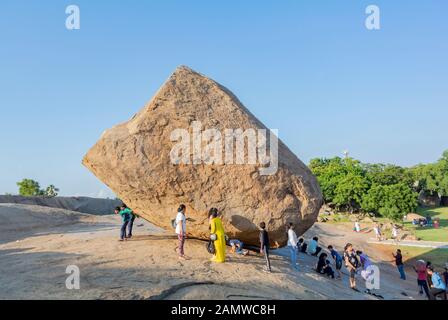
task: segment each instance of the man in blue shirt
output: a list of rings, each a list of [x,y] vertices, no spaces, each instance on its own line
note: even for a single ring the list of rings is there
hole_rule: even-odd
[[[342,267],[343,260],[340,254],[334,249],[332,245],[329,245],[328,247],[328,251],[329,249],[331,255],[335,262],[336,272],[337,270],[337,278],[341,278],[341,273],[340,271]]]
[[[438,295],[441,295],[443,300],[447,300],[447,297],[446,286],[442,279],[438,273],[434,271],[434,269],[431,265],[427,270],[428,275],[431,277],[432,285],[430,289],[430,292],[434,300],[435,299],[436,299]]]

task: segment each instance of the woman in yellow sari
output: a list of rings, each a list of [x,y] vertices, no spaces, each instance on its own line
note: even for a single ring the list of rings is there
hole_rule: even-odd
[[[221,263],[225,262],[226,241],[225,236],[225,232],[222,223],[221,219],[217,217],[218,215],[218,210],[215,208],[211,208],[209,212],[209,218],[211,234],[216,234],[216,240],[214,240],[215,254],[211,260],[211,261]]]

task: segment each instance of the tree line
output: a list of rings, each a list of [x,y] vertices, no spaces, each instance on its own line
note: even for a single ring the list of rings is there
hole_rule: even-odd
[[[401,219],[407,213],[415,211],[418,205],[418,194],[423,192],[441,197],[448,196],[448,149],[437,162],[428,164],[421,164],[413,167],[407,168],[389,164],[368,164],[349,157],[320,158],[312,159],[309,166],[311,170],[316,176],[322,190],[325,202],[334,205],[339,211],[360,212],[367,212],[397,220]]]

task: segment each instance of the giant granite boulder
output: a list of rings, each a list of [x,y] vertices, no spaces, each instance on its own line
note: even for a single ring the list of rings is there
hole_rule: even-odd
[[[285,225],[289,222],[294,222],[296,233],[301,234],[311,227],[316,220],[322,201],[322,196],[317,181],[310,171],[282,142],[278,140],[278,158],[275,152],[275,136],[253,115],[240,102],[230,91],[214,81],[182,65],[175,71],[147,105],[128,121],[105,131],[99,140],[88,152],[83,160],[83,164],[116,193],[118,197],[142,217],[158,226],[172,231],[171,221],[175,216],[178,205],[182,203],[187,206],[187,216],[192,219],[187,223],[187,232],[189,236],[207,239],[209,235],[208,210],[212,207],[217,207],[221,213],[226,233],[232,238],[237,238],[249,244],[258,244],[258,226],[261,221],[266,221],[272,244],[276,246],[284,245],[287,240]],[[243,134],[243,144],[238,145],[237,140],[227,140],[227,132],[256,132],[257,146],[265,147],[267,157],[263,157],[259,149],[255,161],[250,155],[252,136]],[[278,170],[267,170],[274,166],[274,161],[278,161]],[[242,149],[245,153],[236,161]],[[214,147],[223,146],[222,151]]]

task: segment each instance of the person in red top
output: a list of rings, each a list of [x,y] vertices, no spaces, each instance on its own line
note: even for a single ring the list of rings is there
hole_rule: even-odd
[[[430,295],[428,286],[427,281],[427,267],[425,262],[421,260],[420,259],[417,263],[417,269],[415,266],[413,267],[415,271],[417,274],[417,282],[420,290],[419,294],[423,294],[423,290],[424,290],[426,295],[429,300],[431,300],[431,295]]]

